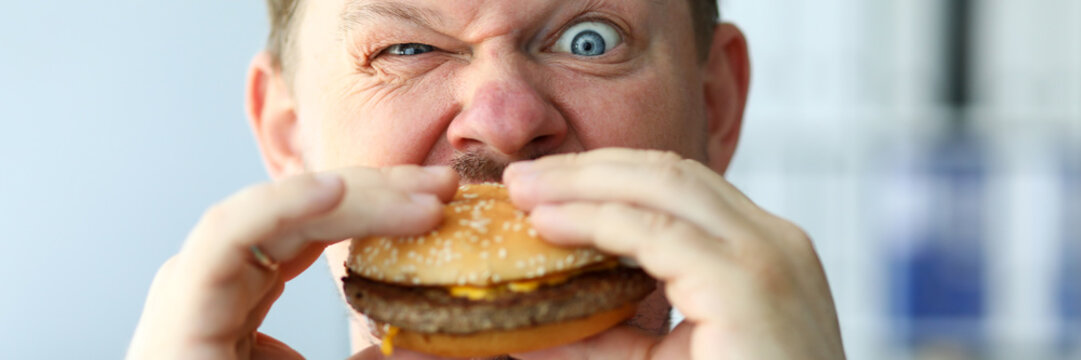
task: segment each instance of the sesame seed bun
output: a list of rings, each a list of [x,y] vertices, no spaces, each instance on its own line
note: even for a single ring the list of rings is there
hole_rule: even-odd
[[[580,340],[605,330],[632,316],[641,300],[655,289],[656,281],[640,269],[621,266],[618,260],[590,248],[563,248],[545,243],[531,226],[527,215],[513,206],[504,187],[499,184],[463,185],[452,201],[444,207],[444,220],[437,229],[421,236],[405,237],[372,237],[352,240],[342,289],[349,304],[378,325],[373,329],[383,340],[384,352],[397,347],[448,357],[480,357],[548,348]]]
[[[579,269],[612,259],[590,248],[564,248],[553,246],[541,240],[531,226],[525,213],[515,208],[510,201],[505,187],[500,184],[463,185],[452,201],[444,209],[444,220],[439,228],[427,234],[411,237],[371,237],[352,240],[347,266],[357,275],[384,282],[409,285],[444,286],[455,285],[486,286],[513,281],[537,278]]]

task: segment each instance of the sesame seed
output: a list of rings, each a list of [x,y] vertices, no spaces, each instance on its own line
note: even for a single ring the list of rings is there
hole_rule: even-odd
[[[480,257],[483,259],[487,259],[488,257],[488,252],[484,251],[482,252],[480,252]]]
[[[572,254],[571,254],[567,256],[566,261],[569,264],[573,264],[575,259],[575,256]]]
[[[537,270],[538,277],[539,276],[544,276],[545,272],[546,272],[544,267],[539,267]]]
[[[537,237],[537,233],[535,229],[531,228],[527,232],[529,236],[535,238]]]
[[[507,252],[505,248],[501,248],[498,250],[498,254],[499,258],[504,259],[507,257]]]
[[[501,278],[499,274],[493,274],[492,277],[492,281],[494,282],[498,282],[502,279]]]
[[[525,264],[522,260],[518,260],[517,262],[516,260],[515,266],[518,268],[525,268]]]

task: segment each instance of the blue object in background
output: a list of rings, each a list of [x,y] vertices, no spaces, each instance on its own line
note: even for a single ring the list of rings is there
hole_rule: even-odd
[[[982,215],[987,174],[983,147],[973,138],[958,132],[933,145],[912,171],[911,176],[919,177],[931,184],[929,200],[920,212],[924,218],[916,223],[926,226],[907,233],[916,239],[900,239],[913,244],[912,250],[892,257],[890,290],[893,312],[899,323],[908,324],[900,330],[909,348],[919,349],[929,346],[945,345],[974,353],[981,349],[984,341],[983,322],[986,315],[985,267],[983,242],[984,222]]]
[[[1064,351],[1081,347],[1081,280],[1081,156],[1072,151],[1066,150],[1061,158],[1063,162],[1062,170],[1063,174],[1063,193],[1066,197],[1062,203],[1062,247],[1057,285],[1058,293],[1057,295],[1060,319],[1059,342]]]

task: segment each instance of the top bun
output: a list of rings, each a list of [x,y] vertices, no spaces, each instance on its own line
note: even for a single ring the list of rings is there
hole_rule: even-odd
[[[444,206],[444,222],[435,230],[421,236],[405,237],[378,237],[356,238],[352,240],[347,265],[355,274],[371,279],[408,285],[448,286],[453,285],[487,286],[512,281],[531,279],[578,269],[611,259],[591,248],[560,248],[542,241],[529,223],[527,215],[513,206],[503,184],[488,183],[461,186],[451,203]]]

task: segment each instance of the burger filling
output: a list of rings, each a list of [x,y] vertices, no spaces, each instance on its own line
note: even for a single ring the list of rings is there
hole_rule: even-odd
[[[351,305],[373,320],[411,331],[423,333],[465,334],[494,330],[507,330],[578,319],[640,300],[655,289],[655,281],[639,269],[610,265],[603,265],[584,269],[578,272],[559,274],[527,281],[509,282],[489,287],[441,286],[402,286],[368,279],[351,272],[344,278],[346,294]]]

